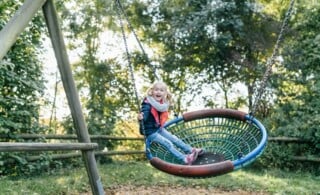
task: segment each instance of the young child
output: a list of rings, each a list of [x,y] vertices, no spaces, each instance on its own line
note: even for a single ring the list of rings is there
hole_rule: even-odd
[[[157,142],[163,146],[169,151],[178,159],[179,159],[187,165],[191,165],[197,158],[199,154],[200,156],[204,151],[201,149],[192,148],[191,146],[185,143],[180,139],[176,136],[167,131],[163,126],[168,118],[168,111],[169,107],[172,102],[172,96],[168,90],[166,84],[162,82],[156,82],[148,89],[146,97],[142,103],[141,108],[141,112],[138,116],[138,120],[143,120],[144,130],[139,133],[143,133],[150,142]],[[175,146],[181,149],[185,154],[182,153],[175,148]]]

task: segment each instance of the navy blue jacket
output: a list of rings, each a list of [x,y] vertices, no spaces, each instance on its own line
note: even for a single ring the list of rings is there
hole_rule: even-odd
[[[150,103],[143,101],[141,105],[141,111],[143,114],[143,124],[144,128],[143,130],[140,125],[140,129],[140,134],[143,134],[147,136],[151,134],[156,132],[160,127],[160,124],[157,124],[157,123],[152,113],[151,114],[151,109],[152,107]],[[159,114],[160,116],[160,112],[158,112]]]

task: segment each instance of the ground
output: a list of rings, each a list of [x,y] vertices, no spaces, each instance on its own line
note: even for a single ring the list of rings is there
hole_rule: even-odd
[[[239,190],[231,191],[224,191],[220,189],[211,188],[211,189],[202,188],[199,186],[194,187],[174,186],[147,186],[149,187],[143,186],[116,186],[106,190],[106,194],[109,195],[213,195],[211,194],[218,195],[264,195],[268,193],[258,192],[251,192]]]

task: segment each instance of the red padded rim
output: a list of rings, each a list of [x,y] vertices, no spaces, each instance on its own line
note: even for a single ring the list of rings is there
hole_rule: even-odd
[[[229,109],[203,109],[205,110],[201,110],[184,113],[183,116],[184,121],[189,121],[193,120],[198,119],[209,117],[217,117],[232,118],[244,121],[246,120],[245,117],[248,114],[246,113],[241,111]]]
[[[217,163],[212,164],[200,165],[196,165],[192,166],[175,164],[169,163],[160,159],[156,157],[153,157],[150,161],[151,165],[160,170],[167,173],[178,176],[187,177],[208,177],[221,175],[230,172],[234,170],[233,162],[229,160]]]

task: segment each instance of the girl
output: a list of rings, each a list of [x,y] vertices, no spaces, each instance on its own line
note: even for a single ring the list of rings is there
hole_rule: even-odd
[[[191,165],[197,158],[197,156],[202,154],[205,152],[201,149],[193,148],[189,145],[185,143],[177,137],[166,130],[163,126],[168,118],[168,111],[170,104],[172,100],[172,96],[168,90],[166,84],[162,82],[156,82],[147,90],[147,95],[142,104],[141,108],[141,112],[138,116],[138,120],[143,120],[144,129],[139,131],[142,134],[144,134],[149,142],[156,142],[162,145],[176,157],[186,164]],[[175,148],[176,146],[186,153],[184,154],[182,153]]]

